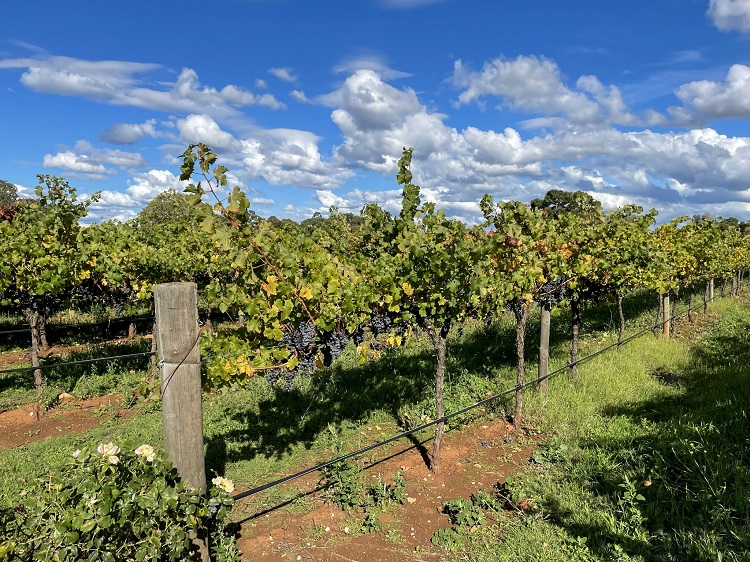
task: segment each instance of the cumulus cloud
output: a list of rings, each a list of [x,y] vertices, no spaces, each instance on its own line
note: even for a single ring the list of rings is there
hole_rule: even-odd
[[[293,83],[297,81],[297,76],[294,75],[293,69],[286,67],[277,67],[268,69],[268,72],[277,78],[285,82]]]
[[[393,87],[374,72],[363,70],[353,74],[335,91],[322,98],[333,108],[331,118],[341,131],[344,141],[333,149],[335,160],[341,164],[391,175],[403,147],[414,146],[414,172],[426,198],[436,201],[441,207],[469,221],[476,221],[476,203],[485,191],[497,198],[527,200],[541,196],[550,189],[582,190],[606,198],[608,202],[629,201],[648,207],[653,206],[702,205],[707,192],[716,193],[720,186],[725,202],[732,192],[737,200],[750,181],[750,138],[724,136],[710,128],[676,132],[656,132],[638,129],[623,131],[605,124],[595,127],[558,127],[553,132],[524,138],[518,130],[508,126],[500,132],[471,126],[461,130],[446,126],[444,115],[430,112],[412,89]],[[578,84],[593,96],[588,100],[611,114],[628,115],[619,96],[592,77],[584,77]],[[366,192],[335,193],[330,190],[319,190],[316,196],[322,207],[334,205],[353,211],[368,201]],[[372,195],[378,204],[398,206],[400,191],[395,192],[393,198],[376,191]]]
[[[750,0],[710,0],[708,12],[708,16],[716,27],[725,31],[738,31],[744,33],[750,33]]]
[[[331,161],[324,159],[319,150],[319,138],[311,132],[289,129],[265,130],[254,138],[241,140],[240,156],[243,167],[243,173],[254,179],[261,179],[273,185],[284,185],[288,184],[302,187],[331,189],[339,186],[354,175],[352,171]]]
[[[128,185],[126,192],[130,198],[132,206],[140,206],[145,205],[161,193],[170,189],[180,192],[182,192],[189,182],[185,181],[180,181],[178,176],[167,170],[152,169],[147,172],[134,175],[132,179],[128,181]]]
[[[323,188],[336,188],[353,175],[352,171],[325,158],[320,152],[318,144],[320,139],[312,133],[306,131],[291,129],[258,129],[241,137],[223,128],[210,116],[203,114],[194,114],[176,122],[181,140],[186,143],[205,142],[221,155],[222,162],[234,164],[235,172],[250,181],[262,180],[274,185],[293,185],[298,187]]]
[[[719,82],[705,80],[692,82],[682,85],[674,93],[684,105],[680,107],[673,107],[668,110],[678,120],[689,123],[714,118],[750,118],[750,67],[740,64],[735,64],[729,70],[725,81]]]
[[[303,91],[299,90],[293,90],[289,93],[295,100],[301,103],[313,103],[305,94]]]
[[[110,175],[114,175],[118,172],[111,167],[129,170],[136,169],[148,165],[141,154],[109,149],[102,150],[94,147],[86,141],[78,141],[72,150],[65,150],[54,154],[45,154],[42,165],[46,168],[54,168],[70,172],[72,177],[81,177],[89,179],[103,179]]]
[[[233,152],[238,150],[240,143],[236,140],[232,134],[222,130],[218,124],[210,117],[206,115],[192,115],[177,121],[177,126],[181,140],[186,143],[206,143],[214,149],[219,149]]]
[[[0,59],[0,69],[27,69],[20,78],[23,84],[34,91],[52,94],[78,96],[109,104],[138,107],[145,109],[179,113],[206,112],[216,116],[236,115],[236,106],[262,106],[274,109],[283,109],[285,105],[269,94],[255,94],[236,85],[228,85],[220,89],[202,85],[195,71],[184,67],[175,82],[161,82],[162,88],[156,89],[144,86],[144,81],[138,77],[158,70],[162,67],[156,64],[119,61],[87,61],[68,57],[55,56],[44,58]]]
[[[576,83],[577,91],[570,88],[563,83],[562,73],[555,62],[544,57],[520,56],[512,60],[499,58],[486,62],[479,72],[470,71],[460,60],[455,61],[452,79],[453,85],[464,90],[459,94],[456,104],[461,105],[476,102],[482,104],[487,97],[497,97],[511,109],[539,113],[549,117],[564,116],[565,122],[583,126],[608,124],[632,125],[642,121],[628,111],[618,88],[612,85],[604,86],[595,76],[581,76]],[[651,115],[648,121],[658,121],[657,115]],[[546,124],[555,124],[554,120]]]

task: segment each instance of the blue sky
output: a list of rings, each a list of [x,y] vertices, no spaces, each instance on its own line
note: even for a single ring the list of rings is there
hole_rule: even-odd
[[[585,190],[611,208],[630,203],[659,209],[661,219],[706,212],[748,220],[750,210],[750,0],[634,0],[627,2],[536,0],[235,0],[107,3],[84,0],[73,2],[5,2],[0,45],[0,177],[18,185],[23,194],[33,189],[38,173],[63,176],[84,195],[102,189],[102,201],[92,207],[92,217],[129,219],[165,188],[180,189],[178,156],[190,142],[208,142],[230,170],[232,182],[246,189],[258,214],[301,219],[334,206],[356,213],[370,201],[397,210],[401,193],[393,175],[402,147],[415,147],[413,170],[426,198],[437,202],[449,215],[476,222],[481,195],[528,201],[550,189]]]

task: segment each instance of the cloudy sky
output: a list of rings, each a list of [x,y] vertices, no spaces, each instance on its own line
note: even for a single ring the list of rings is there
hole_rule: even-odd
[[[179,155],[189,143],[207,142],[230,170],[232,181],[246,189],[258,214],[301,219],[334,206],[356,213],[369,201],[396,210],[401,190],[395,184],[395,164],[403,147],[414,146],[416,178],[426,198],[437,202],[450,215],[476,221],[481,195],[528,201],[552,188],[587,191],[610,208],[631,202],[660,210],[661,219],[704,212],[750,219],[750,0],[566,0],[231,0],[164,2],[133,0],[127,3],[37,1],[4,3],[0,48],[0,177],[31,191],[39,173],[63,176],[84,195],[102,189],[102,201],[93,208],[94,217],[129,219],[162,190],[179,187]]]

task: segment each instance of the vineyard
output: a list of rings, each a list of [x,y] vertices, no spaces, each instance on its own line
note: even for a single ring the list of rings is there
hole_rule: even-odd
[[[207,145],[190,145],[182,156],[181,179],[191,182],[184,194],[172,194],[131,222],[81,225],[94,198],[80,202],[74,189],[60,178],[41,176],[34,200],[17,202],[3,210],[0,231],[3,256],[0,296],[8,327],[0,336],[25,349],[30,340],[29,367],[21,361],[0,368],[3,387],[25,396],[20,388],[33,373],[34,417],[41,421],[60,391],[70,391],[90,374],[103,377],[108,368],[131,373],[128,402],[149,414],[161,404],[157,374],[158,338],[138,336],[152,331],[154,293],[162,283],[191,282],[197,285],[201,374],[205,396],[206,462],[216,475],[210,493],[198,500],[158,470],[174,498],[172,517],[184,522],[185,532],[159,540],[144,527],[150,546],[133,546],[134,559],[180,559],[196,532],[212,524],[223,537],[230,506],[257,494],[266,503],[293,498],[282,477],[310,465],[322,474],[326,500],[362,514],[356,528],[377,530],[390,504],[407,504],[401,474],[380,483],[378,493],[357,488],[348,459],[394,446],[382,433],[373,443],[343,445],[344,436],[365,426],[381,426],[419,446],[430,475],[453,474],[455,457],[442,458],[445,435],[486,415],[500,421],[508,441],[535,447],[533,436],[545,422],[545,405],[562,399],[552,381],[572,381],[578,394],[587,385],[589,355],[608,347],[619,349],[645,331],[663,336],[651,344],[688,355],[688,343],[672,342],[671,334],[708,318],[717,296],[739,297],[750,268],[750,234],[735,220],[716,217],[681,217],[657,226],[657,212],[629,206],[605,213],[600,203],[585,193],[552,192],[528,205],[483,197],[477,206],[484,220],[473,226],[452,219],[423,198],[411,172],[412,150],[404,150],[396,179],[404,190],[397,214],[371,203],[357,216],[331,211],[300,223],[256,216],[242,190],[228,188],[227,171]],[[648,497],[627,475],[616,486],[613,531],[602,530],[602,541],[613,548],[597,554],[582,542],[565,546],[577,555],[557,559],[640,559],[656,532],[639,506]],[[470,540],[462,532],[479,526],[486,514],[514,509],[542,525],[544,510],[521,505],[521,495],[550,495],[543,482],[530,481],[445,507],[454,525],[431,542],[449,552]],[[130,459],[111,440],[162,443],[152,418],[148,423],[104,428],[93,438],[112,444],[96,453],[83,447],[78,466],[97,462],[102,479],[118,466],[131,471],[125,480],[151,482],[141,471],[144,457],[169,474],[169,462],[144,448]],[[104,514],[59,519],[49,559],[74,560],[84,551],[101,560],[117,559],[96,536],[114,528],[109,509]],[[120,321],[122,341],[47,360],[49,344],[69,336],[57,319],[73,308],[80,315],[104,316],[107,330]],[[568,448],[553,440],[535,454],[550,473],[573,461]],[[4,483],[2,507],[14,507],[22,482]],[[25,559],[17,538],[0,544],[0,555]],[[212,557],[231,560],[231,540],[218,541]],[[738,552],[748,544],[740,528],[734,538],[723,538]],[[663,543],[704,559],[675,538]],[[242,487],[234,497],[222,477],[227,474]],[[44,459],[61,460],[72,439]],[[165,515],[156,507],[142,518],[146,522]],[[737,508],[731,507],[720,521],[735,521]],[[11,452],[2,462],[22,462]],[[652,472],[669,471],[657,460]],[[37,477],[46,468],[38,465],[29,477]],[[309,448],[323,456],[304,456]]]

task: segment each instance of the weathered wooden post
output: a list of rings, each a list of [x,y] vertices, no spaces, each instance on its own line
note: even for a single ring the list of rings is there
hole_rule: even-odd
[[[203,438],[202,403],[197,296],[197,287],[195,283],[166,283],[155,286],[154,293],[157,333],[157,347],[161,368],[162,413],[165,451],[182,478],[188,485],[205,493],[207,489]],[[201,562],[209,562],[206,537],[204,533],[195,541]]]
[[[551,306],[548,302],[540,305],[540,338],[539,349],[538,372],[539,389],[541,393],[546,393],[548,388],[548,379],[546,378],[549,372],[549,348],[551,321]]]
[[[668,339],[670,336],[670,331],[671,323],[670,298],[668,290],[663,296],[663,304],[662,333],[663,337]]]

